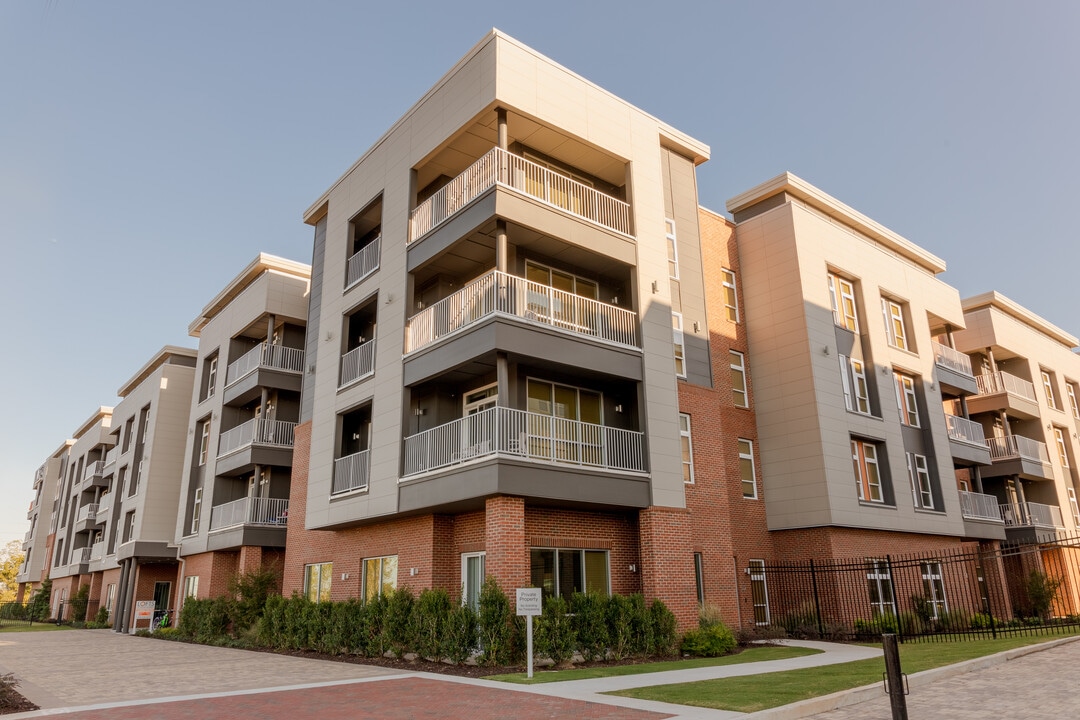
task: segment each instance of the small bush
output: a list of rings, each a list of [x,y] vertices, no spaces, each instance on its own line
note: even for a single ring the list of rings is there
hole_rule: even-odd
[[[180,640],[181,636],[178,627],[167,627],[156,630],[152,635],[156,638],[167,640]]]
[[[228,592],[232,599],[229,615],[236,631],[244,630],[255,625],[261,617],[269,597],[278,594],[278,575],[271,567],[235,575],[228,584]]]
[[[109,609],[105,607],[100,607],[94,618],[94,623],[100,626],[105,627],[109,626],[110,618],[110,614]]]
[[[464,662],[472,653],[477,644],[477,613],[467,605],[459,604],[452,608],[447,617],[447,624],[443,634],[440,652],[442,656],[456,664]]]
[[[641,595],[626,596],[613,595],[606,599],[604,610],[605,629],[611,654],[615,660],[621,660],[628,655],[644,652],[644,642],[636,641],[645,639],[640,636],[650,629],[647,607]]]
[[[942,611],[938,613],[937,624],[940,629],[944,631],[961,631],[966,630],[971,627],[971,615],[966,609],[960,608],[949,611]]]
[[[71,598],[70,602],[72,615],[71,615],[72,622],[85,622],[89,600],[90,588],[88,584],[82,584]]]
[[[229,622],[228,613],[228,602],[226,598],[205,599],[201,600],[190,598],[184,603],[177,629],[182,637],[204,643],[210,643],[225,636]]]
[[[650,645],[647,649],[647,654],[652,655],[669,656],[674,655],[678,646],[677,623],[675,616],[658,597],[653,602],[649,608],[650,624],[651,631],[649,633]]]
[[[734,634],[722,623],[717,623],[688,631],[684,636],[681,646],[682,652],[699,657],[717,657],[731,653],[737,644]]]
[[[498,665],[507,664],[513,652],[512,646],[514,634],[511,624],[512,617],[508,598],[498,585],[494,578],[489,576],[482,586],[479,598],[478,628],[481,651],[480,662],[486,665]]]
[[[876,635],[886,633],[896,633],[898,629],[897,620],[896,616],[891,613],[886,613],[870,620],[856,619],[854,623],[854,628],[856,635],[865,636]]]
[[[576,640],[577,648],[585,660],[603,659],[606,655],[609,643],[608,625],[606,621],[606,610],[612,599],[594,592],[589,593],[575,593],[571,596],[569,607],[572,619],[572,625]]]
[[[387,646],[396,653],[399,657],[411,650],[414,643],[414,635],[412,623],[413,609],[415,599],[410,588],[404,587],[390,592],[387,605],[384,625],[383,629]]]
[[[572,656],[576,642],[572,619],[568,616],[569,604],[560,596],[552,596],[544,604],[542,613],[537,619],[534,640],[537,653],[548,657],[557,665],[569,660]]]
[[[985,613],[976,613],[971,616],[970,623],[970,628],[974,630],[991,629],[991,617]]]
[[[1063,581],[1057,578],[1053,578],[1037,569],[1032,569],[1026,581],[1026,587],[1030,614],[1044,619],[1049,618],[1049,614]]]
[[[444,589],[425,589],[420,594],[413,606],[412,632],[413,638],[412,644],[417,653],[423,657],[435,660],[441,660],[444,638],[452,608],[450,597]]]

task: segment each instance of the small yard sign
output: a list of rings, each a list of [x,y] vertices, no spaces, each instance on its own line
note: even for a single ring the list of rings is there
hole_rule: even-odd
[[[538,588],[517,588],[516,593],[516,615],[527,617],[527,674],[528,678],[533,678],[533,617],[542,614],[542,590]]]

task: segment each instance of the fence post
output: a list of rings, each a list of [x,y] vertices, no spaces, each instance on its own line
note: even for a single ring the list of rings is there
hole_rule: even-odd
[[[896,578],[891,560],[891,555],[886,555],[886,561],[890,583],[889,581],[890,592],[897,630],[897,638],[899,642],[903,642],[903,629],[901,623],[901,615],[896,593]]]
[[[980,592],[984,594],[984,599],[986,614],[988,615],[992,638],[997,640],[996,624],[992,608],[993,603],[990,594],[990,586],[986,576],[986,564],[982,548],[980,548],[977,555],[978,563],[976,567],[977,577],[980,582]],[[1003,592],[1007,591],[1003,587]]]
[[[824,635],[823,624],[821,613],[819,594],[816,578],[816,571],[813,558],[810,558],[810,567],[812,583],[812,587],[814,598],[816,616],[819,634],[819,639],[823,639]]]
[[[905,694],[906,690],[900,661],[896,635],[887,633],[882,635],[884,656],[886,671],[887,692],[889,696],[893,720],[908,720]]]

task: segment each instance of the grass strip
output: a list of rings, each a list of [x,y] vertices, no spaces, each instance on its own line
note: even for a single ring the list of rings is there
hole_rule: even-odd
[[[40,632],[44,632],[64,630],[73,630],[69,625],[64,625],[58,626],[53,623],[35,623],[32,625],[0,625],[0,633]]]

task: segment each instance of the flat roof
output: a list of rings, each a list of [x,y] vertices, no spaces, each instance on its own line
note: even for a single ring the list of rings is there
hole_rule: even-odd
[[[197,349],[166,345],[157,352],[152,358],[118,389],[117,393],[119,397],[124,398],[148,377],[159,367],[164,364],[172,357],[185,357],[195,359],[198,355]]]
[[[107,406],[100,406],[90,417],[79,426],[73,434],[74,438],[78,439],[92,428],[96,424],[106,418],[111,419],[112,413],[114,408]]]
[[[1076,348],[1080,343],[1077,337],[1070,334],[1007,297],[996,291],[990,291],[961,300],[961,305],[965,313],[987,308],[994,308],[1010,316],[1024,324],[1061,343],[1071,348]]]
[[[310,280],[311,272],[310,265],[264,253],[261,253],[250,263],[213,298],[204,308],[198,317],[189,324],[188,333],[194,337],[198,337],[201,330],[210,320],[265,272],[274,271]]]

